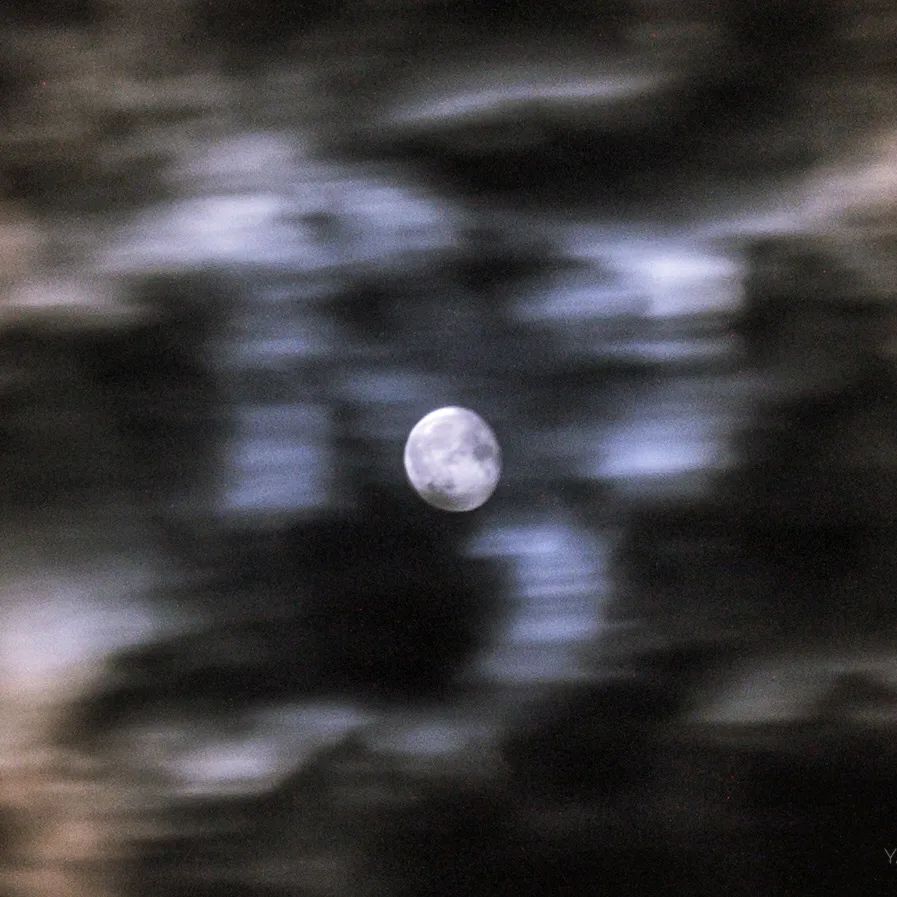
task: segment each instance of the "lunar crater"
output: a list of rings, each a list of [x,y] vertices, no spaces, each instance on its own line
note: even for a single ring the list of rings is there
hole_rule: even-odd
[[[474,458],[478,461],[485,461],[494,457],[495,453],[491,446],[484,444],[478,444],[474,449]]]

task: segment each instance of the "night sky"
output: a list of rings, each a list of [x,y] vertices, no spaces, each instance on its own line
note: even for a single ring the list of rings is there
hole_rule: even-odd
[[[0,806],[0,897],[532,897],[894,894],[897,880],[897,16],[891,3],[802,0],[475,2],[471,0],[11,0],[0,14]],[[472,512],[446,513],[426,505],[408,484],[401,459],[408,432],[429,411],[450,404],[475,409],[500,440],[504,474],[491,500]]]

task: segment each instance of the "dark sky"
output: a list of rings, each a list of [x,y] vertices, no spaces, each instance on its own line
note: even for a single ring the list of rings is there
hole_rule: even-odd
[[[7,897],[408,894],[761,893],[888,893],[897,833],[881,806],[894,791],[894,537],[897,520],[897,332],[893,310],[897,228],[897,19],[888,4],[869,2],[557,3],[62,0],[18,3],[0,14],[0,896]],[[477,512],[448,515],[424,505],[406,483],[401,456],[408,431],[427,411],[450,403],[473,408],[492,424],[503,448],[504,476],[493,498]]]

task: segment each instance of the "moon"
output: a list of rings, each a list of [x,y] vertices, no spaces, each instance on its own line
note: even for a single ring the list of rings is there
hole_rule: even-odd
[[[501,474],[501,451],[494,433],[487,423],[472,410],[450,405],[433,411],[420,420],[409,433],[404,452],[404,465],[410,483],[424,501],[441,510],[457,512],[474,510],[484,504],[494,492]]]

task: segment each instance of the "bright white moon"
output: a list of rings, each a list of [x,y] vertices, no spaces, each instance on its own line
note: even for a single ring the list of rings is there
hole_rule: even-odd
[[[479,415],[465,408],[450,406],[433,411],[420,420],[411,431],[405,447],[404,464],[410,483],[425,501],[437,508],[448,511],[470,511],[484,504],[495,490],[501,471],[501,452],[493,431]]]

